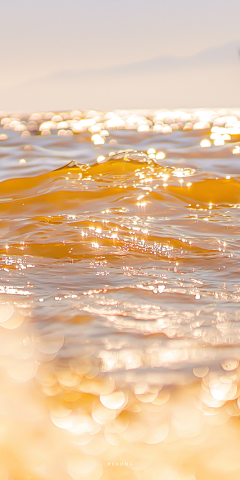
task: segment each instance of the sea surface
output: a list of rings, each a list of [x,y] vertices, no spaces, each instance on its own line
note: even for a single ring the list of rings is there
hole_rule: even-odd
[[[240,480],[240,262],[240,109],[176,110],[38,112],[30,114],[1,113],[0,142],[0,479],[6,480]]]

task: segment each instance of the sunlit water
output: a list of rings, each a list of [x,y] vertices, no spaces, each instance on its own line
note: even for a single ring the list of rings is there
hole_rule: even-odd
[[[239,254],[240,250],[240,111],[229,110],[195,111],[91,112],[36,113],[31,116],[1,114],[0,149],[0,376],[0,480],[131,480],[240,480],[240,389],[240,310]]]

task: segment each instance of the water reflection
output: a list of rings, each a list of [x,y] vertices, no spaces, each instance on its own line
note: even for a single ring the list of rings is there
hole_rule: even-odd
[[[238,156],[239,152],[240,111],[201,110],[197,111],[42,112],[29,115],[1,115],[1,169],[0,309],[1,381],[0,476],[4,479],[116,479],[159,480],[159,471],[164,480],[239,479],[239,456],[238,419],[240,415],[239,386],[239,313],[240,289],[237,265],[239,254],[239,211],[240,197]]]

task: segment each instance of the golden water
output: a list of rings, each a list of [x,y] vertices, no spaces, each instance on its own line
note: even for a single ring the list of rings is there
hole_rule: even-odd
[[[7,480],[228,480],[240,480],[240,348],[240,282],[239,277],[240,203],[240,110],[195,111],[91,112],[35,113],[30,116],[1,114],[0,152],[0,480]]]

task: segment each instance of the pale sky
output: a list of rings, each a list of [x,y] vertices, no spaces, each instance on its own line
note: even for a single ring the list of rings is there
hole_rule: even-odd
[[[92,68],[101,68],[109,66],[127,64],[163,55],[189,56],[208,48],[225,44],[232,41],[240,40],[239,28],[240,8],[240,0],[40,0],[0,0],[0,24],[1,38],[0,61],[1,66],[0,89],[8,88],[35,78],[44,77],[60,71],[76,71]]]

